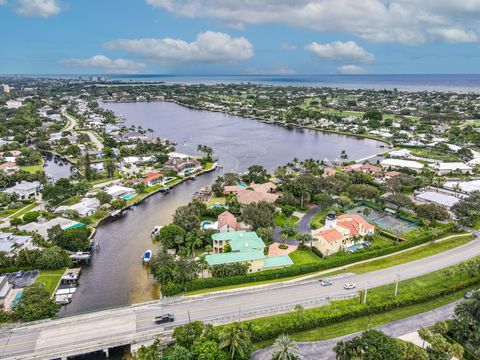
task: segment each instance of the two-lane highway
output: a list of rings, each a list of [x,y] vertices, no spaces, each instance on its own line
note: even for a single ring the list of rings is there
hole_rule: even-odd
[[[0,332],[0,358],[10,359],[39,358],[62,356],[69,348],[80,349],[91,349],[93,344],[100,344],[106,348],[117,339],[127,335],[133,339],[147,333],[162,333],[162,327],[153,323],[153,318],[162,313],[174,313],[177,320],[171,326],[182,324],[192,320],[212,321],[225,317],[225,322],[233,321],[241,314],[257,312],[264,313],[270,310],[298,304],[320,303],[332,297],[353,295],[357,290],[344,290],[343,285],[348,282],[356,284],[357,289],[369,288],[392,283],[398,275],[402,281],[453,265],[471,258],[480,255],[480,241],[478,237],[469,243],[445,252],[420,260],[360,275],[348,274],[334,280],[333,286],[323,287],[315,280],[279,285],[273,284],[265,288],[249,289],[245,288],[230,292],[189,297],[184,297],[176,301],[155,302],[67,317],[34,324],[24,324]]]

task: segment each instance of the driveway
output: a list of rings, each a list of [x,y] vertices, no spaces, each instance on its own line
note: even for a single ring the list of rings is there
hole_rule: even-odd
[[[316,206],[316,207],[309,209],[297,224],[296,231],[300,233],[310,233],[311,229],[310,227],[310,223],[312,219],[316,214],[322,210],[320,206]],[[293,245],[297,245],[300,243],[294,239],[290,239],[283,241],[280,235],[282,228],[276,225],[273,232],[273,237],[274,241],[280,243],[284,242],[286,244]]]
[[[418,330],[424,327],[430,326],[441,320],[446,320],[452,318],[457,301],[427,312],[376,327],[374,328],[394,337],[398,337]],[[349,340],[362,333],[359,332],[334,339],[323,341],[298,343],[300,350],[300,360],[315,360],[319,359],[326,360],[335,360],[335,354],[332,350],[339,341]],[[272,347],[259,350],[252,355],[252,359],[257,360],[271,360]]]

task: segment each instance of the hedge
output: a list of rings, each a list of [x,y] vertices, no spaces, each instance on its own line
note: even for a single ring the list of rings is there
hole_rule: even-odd
[[[431,234],[423,234],[423,235],[411,240],[370,251],[356,252],[352,254],[342,253],[329,258],[325,258],[318,262],[299,265],[293,265],[286,268],[262,271],[241,276],[235,276],[223,278],[199,278],[185,284],[177,284],[171,283],[162,285],[161,291],[163,296],[172,296],[180,293],[184,291],[194,291],[203,289],[263,281],[273,280],[281,278],[296,276],[343,266],[360,261],[366,260],[390,254],[422,244],[432,240]],[[444,235],[452,230],[453,226],[450,225],[445,227],[438,235],[439,237]]]
[[[279,334],[290,334],[308,330],[347,320],[389,311],[395,308],[408,306],[425,302],[438,297],[445,296],[472,286],[479,283],[480,277],[479,276],[462,281],[458,281],[441,287],[418,289],[415,293],[399,294],[396,298],[392,298],[378,301],[373,300],[365,305],[359,303],[358,298],[355,304],[353,300],[335,302],[330,306],[304,310],[300,318],[296,312],[292,312],[280,315],[246,321],[252,333],[252,341],[255,342],[276,338]]]

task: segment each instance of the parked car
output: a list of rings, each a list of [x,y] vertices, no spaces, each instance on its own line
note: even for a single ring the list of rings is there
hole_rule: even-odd
[[[354,284],[350,283],[346,283],[344,286],[344,289],[348,290],[355,289],[356,286]]]
[[[166,314],[159,316],[155,317],[155,320],[154,320],[156,324],[160,324],[164,323],[173,322],[174,320],[174,315],[172,314]]]
[[[333,282],[328,280],[320,280],[320,285],[323,286],[329,286],[333,284]]]
[[[470,299],[475,293],[475,291],[473,290],[471,290],[467,292],[464,296],[465,299]]]

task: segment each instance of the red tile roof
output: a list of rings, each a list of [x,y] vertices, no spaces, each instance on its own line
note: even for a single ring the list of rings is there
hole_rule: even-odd
[[[217,228],[219,229],[224,226],[227,225],[231,228],[235,229],[236,231],[240,227],[235,216],[229,212],[225,211],[219,215],[217,219],[218,221],[218,226]]]

